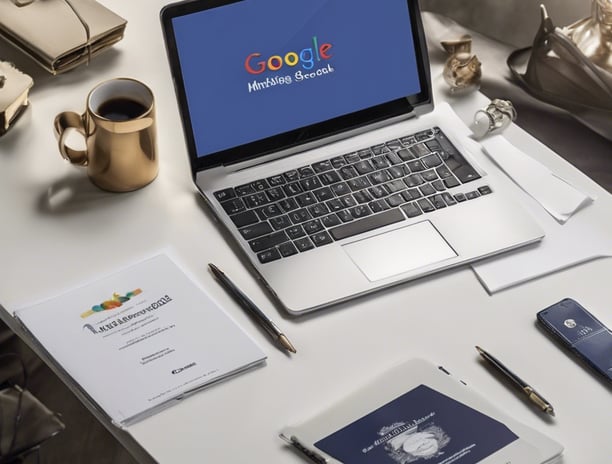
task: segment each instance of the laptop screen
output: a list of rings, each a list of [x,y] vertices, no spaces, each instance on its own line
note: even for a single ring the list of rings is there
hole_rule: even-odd
[[[220,154],[244,156],[257,152],[264,152],[344,130],[347,126],[363,124],[359,116],[373,108],[379,109],[365,118],[382,119],[390,114],[386,105],[394,104],[391,114],[410,109],[407,97],[422,95],[426,85],[419,71],[422,67],[415,42],[414,23],[407,0],[364,1],[344,0],[243,0],[231,2],[194,2],[203,5],[198,9],[167,13],[165,31],[183,113],[193,156],[199,159],[207,157],[219,158]]]

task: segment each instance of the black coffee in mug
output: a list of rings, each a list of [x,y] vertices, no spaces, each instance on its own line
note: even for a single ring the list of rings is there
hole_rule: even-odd
[[[143,104],[131,99],[122,97],[120,98],[116,98],[110,99],[100,104],[97,112],[101,116],[106,119],[119,122],[134,119],[145,113],[148,109]]]

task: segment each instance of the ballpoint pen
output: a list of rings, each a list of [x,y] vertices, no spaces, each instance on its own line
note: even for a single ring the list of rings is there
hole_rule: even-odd
[[[478,346],[474,347],[484,359],[512,381],[514,385],[519,387],[527,396],[527,397],[543,411],[553,416],[554,416],[554,409],[550,403],[528,384],[510,370],[498,360],[487,352]]]
[[[237,301],[241,307],[251,315],[265,329],[268,334],[288,351],[295,353],[297,352],[289,340],[271,320],[240,290],[236,286],[220,269],[210,262],[209,267],[216,278]]]

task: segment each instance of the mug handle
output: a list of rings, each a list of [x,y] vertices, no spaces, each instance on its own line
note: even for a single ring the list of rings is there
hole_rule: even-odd
[[[73,164],[76,164],[82,166],[87,166],[88,162],[87,150],[76,150],[66,146],[65,139],[68,133],[67,129],[73,128],[84,137],[86,137],[86,133],[84,123],[84,116],[71,111],[67,111],[58,114],[54,121],[54,128],[59,150],[62,157]]]

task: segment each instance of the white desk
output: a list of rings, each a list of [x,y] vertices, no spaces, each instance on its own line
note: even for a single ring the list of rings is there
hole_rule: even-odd
[[[109,273],[167,246],[172,247],[187,267],[240,324],[259,342],[269,355],[267,365],[206,390],[128,429],[129,436],[116,434],[128,446],[144,448],[158,463],[237,462],[299,463],[305,462],[276,436],[283,425],[304,419],[375,373],[409,357],[423,357],[444,366],[520,420],[544,432],[566,445],[564,464],[605,463],[612,459],[612,390],[554,344],[535,325],[535,312],[569,295],[593,310],[607,325],[612,326],[612,288],[609,284],[612,260],[604,259],[583,264],[490,297],[467,267],[407,284],[294,321],[274,309],[269,299],[223,237],[198,198],[192,183],[158,18],[163,0],[104,0],[109,7],[129,20],[125,39],[86,68],[52,78],[15,56],[8,57],[36,78],[31,94],[32,108],[11,132],[0,140],[0,209],[3,219],[0,229],[0,262],[4,263],[0,283],[0,302],[10,311],[27,302],[49,297],[99,275]],[[55,114],[66,109],[83,110],[86,93],[98,82],[115,76],[131,76],[150,84],[157,98],[161,174],[152,185],[131,194],[108,194],[89,184],[84,171],[61,161],[51,129]],[[283,328],[299,351],[291,358],[273,347],[265,336],[216,283],[206,269],[206,262],[216,262]],[[474,344],[482,345],[507,363],[551,401],[558,414],[552,421],[537,412],[520,395],[489,372],[478,359]],[[507,133],[513,142],[575,181],[597,192],[600,201],[612,202],[609,195],[563,161],[544,149],[514,126]],[[485,100],[478,94],[452,103],[466,122]],[[2,312],[1,317],[12,324],[10,313]],[[440,70],[434,65],[434,78]]]

